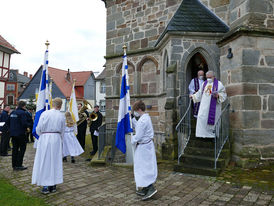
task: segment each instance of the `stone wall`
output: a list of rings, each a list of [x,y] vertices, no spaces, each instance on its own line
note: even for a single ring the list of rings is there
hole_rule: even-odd
[[[159,36],[163,31],[167,25],[167,24],[177,9],[182,0],[112,0],[107,0],[107,48],[106,52],[107,56],[114,54],[121,53],[123,45],[127,44],[129,52],[131,51],[153,47]]]
[[[249,26],[252,27],[269,28],[273,29],[274,27],[273,8],[273,4],[274,6],[273,0],[231,0],[230,3],[230,12],[229,23],[232,28],[241,25]]]
[[[229,25],[229,4],[231,0],[201,0],[201,2],[205,5],[220,18],[227,24]]]
[[[274,158],[274,77],[274,37],[255,37],[250,34],[247,36],[242,36],[227,44],[221,48],[221,79],[226,87],[229,98],[230,96],[231,107],[233,111],[231,115],[231,124],[233,140],[233,158],[239,165],[249,167],[255,166],[262,160]],[[227,48],[232,48],[233,55],[232,59],[227,59]]]

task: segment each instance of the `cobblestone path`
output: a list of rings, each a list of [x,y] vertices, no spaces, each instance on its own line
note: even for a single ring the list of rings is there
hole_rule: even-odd
[[[274,206],[274,191],[264,191],[247,186],[239,186],[216,180],[213,178],[198,176],[192,176],[174,172],[160,167],[156,186],[158,193],[150,200],[143,202],[135,193],[135,187],[132,169],[111,166],[105,167],[92,167],[80,157],[76,157],[76,164],[71,164],[68,157],[68,163],[64,163],[64,183],[57,186],[57,192],[48,195],[44,195],[39,192],[41,188],[31,184],[31,180],[32,168],[35,154],[35,150],[32,148],[32,144],[28,144],[27,150],[24,159],[24,165],[29,167],[24,171],[13,171],[11,167],[11,157],[0,157],[0,174],[9,179],[13,185],[31,195],[42,198],[51,205],[56,205],[60,206],[69,205],[75,205],[80,206],[85,205],[89,205],[93,206],[98,205],[184,205],[191,206],[198,205],[202,206],[215,205],[239,206],[244,205],[263,205]]]

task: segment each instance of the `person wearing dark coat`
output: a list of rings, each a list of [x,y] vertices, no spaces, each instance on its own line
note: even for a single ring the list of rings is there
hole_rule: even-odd
[[[91,119],[90,131],[92,139],[93,151],[89,153],[91,154],[89,155],[95,155],[98,149],[98,142],[99,128],[102,124],[102,118],[103,120],[102,116],[103,117],[101,113],[99,111],[99,106],[97,105],[94,106],[94,112],[93,112],[96,116],[97,114],[97,119],[94,121]]]
[[[5,105],[7,106],[4,106],[4,109],[1,114],[0,121],[5,123],[4,125],[0,127],[1,135],[0,152],[0,156],[9,156],[8,154],[8,150],[10,138],[9,132],[6,123],[9,117],[10,106],[9,105]]]
[[[86,110],[81,113],[79,113],[79,119],[80,119],[77,123],[77,138],[80,144],[84,151],[85,149],[85,141],[86,135],[87,123],[87,119],[89,115],[89,114]],[[80,111],[83,106],[82,103],[79,103],[78,106],[78,111]]]
[[[29,129],[26,133],[27,143],[32,142],[34,142],[34,139],[32,133],[33,125],[32,110],[29,110],[25,113],[27,113],[28,121],[30,125],[31,125]]]
[[[26,109],[26,102],[22,101],[20,101],[19,100],[17,109],[12,112],[11,113],[8,119],[7,124],[7,125],[9,129],[12,140],[13,147],[12,152],[12,166],[14,170],[24,170],[28,168],[22,165],[25,152],[26,148],[26,134],[27,128],[30,128],[31,126],[30,122],[28,120],[28,115]]]

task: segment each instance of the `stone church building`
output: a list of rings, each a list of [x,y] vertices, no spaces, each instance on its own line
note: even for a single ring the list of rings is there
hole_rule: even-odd
[[[121,70],[122,64],[123,45],[127,46],[131,103],[141,98],[147,106],[147,111],[151,117],[155,133],[155,142],[158,160],[168,160],[172,161],[178,159],[178,135],[175,128],[185,112],[188,92],[188,86],[192,78],[196,77],[198,70],[203,69],[204,71],[213,70],[226,88],[230,105],[229,113],[230,119],[230,144],[231,158],[238,166],[251,167],[274,158],[274,0],[104,0],[107,16],[106,63],[106,124],[117,123],[119,103]]]

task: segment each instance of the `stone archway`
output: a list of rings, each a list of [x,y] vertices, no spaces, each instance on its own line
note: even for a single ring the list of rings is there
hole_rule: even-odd
[[[204,63],[204,67],[205,72],[209,70],[213,70],[218,78],[219,78],[220,71],[218,65],[218,59],[215,52],[209,47],[205,46],[199,46],[201,47],[194,48],[188,52],[184,53],[181,63],[181,71],[183,75],[181,75],[180,83],[180,95],[184,95],[188,94],[188,86],[192,78],[194,78],[197,73],[198,68],[197,68],[193,70],[193,66],[195,63],[193,64],[194,58],[199,57],[200,59],[200,63]]]

